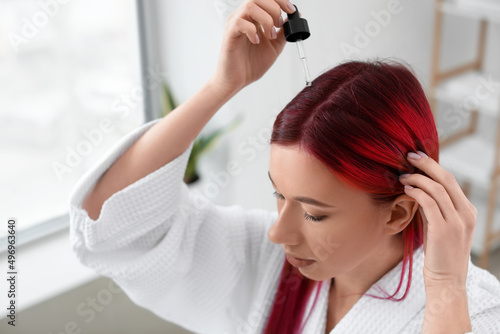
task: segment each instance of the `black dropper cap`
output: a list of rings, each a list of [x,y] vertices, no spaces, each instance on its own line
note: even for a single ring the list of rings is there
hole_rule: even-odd
[[[288,42],[295,42],[300,39],[303,40],[307,39],[310,35],[309,29],[307,21],[299,16],[299,10],[295,4],[296,11],[291,14],[287,14],[289,20],[283,24],[285,37]]]

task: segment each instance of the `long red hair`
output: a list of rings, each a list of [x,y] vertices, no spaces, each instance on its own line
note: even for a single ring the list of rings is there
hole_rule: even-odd
[[[407,152],[421,150],[438,162],[439,156],[439,144],[436,126],[428,101],[413,69],[406,63],[392,59],[378,59],[369,61],[347,61],[323,73],[313,81],[311,86],[304,88],[278,115],[274,123],[270,144],[287,145],[297,145],[320,161],[345,182],[369,194],[374,204],[382,206],[391,204],[396,197],[404,193],[403,186],[399,181],[399,175],[405,173],[424,173],[411,165],[406,158]],[[300,333],[308,300],[316,287],[314,306],[323,282],[313,281],[305,277],[285,259],[277,291],[264,333],[269,334],[285,333],[290,334]],[[403,263],[400,282],[395,292],[385,297],[369,295],[376,298],[398,301],[405,299],[411,284],[413,250],[423,244],[422,218],[418,210],[409,225],[400,233],[404,244]],[[409,270],[408,282],[404,295],[399,299],[394,298],[402,286],[406,266]]]

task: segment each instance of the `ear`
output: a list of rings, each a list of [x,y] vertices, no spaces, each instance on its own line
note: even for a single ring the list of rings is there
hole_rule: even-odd
[[[381,222],[385,224],[385,228],[388,234],[394,235],[404,230],[412,220],[419,207],[418,202],[413,198],[405,194],[402,194],[396,198],[390,206],[382,211],[384,213],[380,216],[383,220]]]

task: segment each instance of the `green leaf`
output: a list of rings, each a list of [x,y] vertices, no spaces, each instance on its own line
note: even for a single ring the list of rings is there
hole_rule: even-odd
[[[184,176],[184,180],[186,181],[190,179],[193,175],[197,174],[197,164],[199,156],[200,150],[200,144],[198,140],[194,140],[193,147],[190,155],[189,158]]]
[[[199,138],[200,142],[200,153],[207,152],[211,150],[215,145],[220,137],[224,134],[232,130],[238,126],[243,120],[243,116],[239,115],[235,120],[226,126],[215,131],[208,135]]]
[[[205,153],[213,149],[218,140],[221,136],[237,127],[242,121],[244,117],[240,114],[235,120],[226,126],[217,130],[206,136],[199,136],[194,140],[192,150],[187,165],[184,176],[184,181],[186,182],[191,179],[196,175],[198,175],[197,166],[200,156]],[[177,107],[177,105],[170,88],[167,82],[162,82],[161,97],[160,95],[162,109],[161,113],[164,117]]]
[[[169,86],[166,82],[163,82],[162,85],[161,103],[162,105],[162,115],[165,116],[177,107],[177,104],[171,92],[171,90]]]

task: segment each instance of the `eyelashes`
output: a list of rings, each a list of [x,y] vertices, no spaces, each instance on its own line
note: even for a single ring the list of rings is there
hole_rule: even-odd
[[[310,220],[317,222],[318,222],[324,219],[324,217],[321,217],[311,216],[306,213],[304,213],[304,218]]]
[[[310,220],[316,222],[322,221],[325,217],[323,216],[319,217],[315,216],[312,216],[306,213],[304,213],[304,217],[305,219]],[[283,200],[285,199],[283,195],[277,193],[277,191],[276,190],[273,194],[275,197],[281,200]]]
[[[284,195],[283,197],[282,195],[277,193],[277,192],[276,190],[273,194],[276,198],[280,199],[284,199]]]

